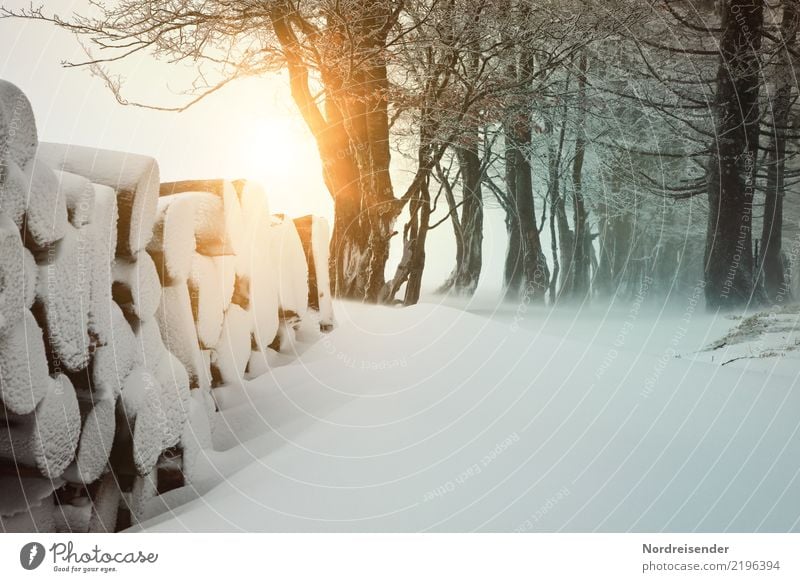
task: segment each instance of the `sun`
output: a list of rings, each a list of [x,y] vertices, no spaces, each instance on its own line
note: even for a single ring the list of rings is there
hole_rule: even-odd
[[[307,137],[302,127],[290,118],[260,118],[253,121],[247,130],[249,134],[243,141],[247,149],[245,157],[254,174],[258,176],[271,177],[289,175],[300,167],[308,149]]]
[[[268,194],[273,211],[299,215],[312,213],[327,215],[330,211],[329,197],[322,178],[321,165],[316,143],[299,116],[288,115],[262,116],[248,121],[241,132],[240,155],[242,175],[261,182]]]

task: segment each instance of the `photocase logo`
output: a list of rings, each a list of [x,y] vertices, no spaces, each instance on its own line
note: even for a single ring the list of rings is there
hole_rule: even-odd
[[[42,544],[35,542],[30,542],[23,546],[20,552],[20,562],[23,568],[27,570],[33,570],[41,565],[45,557],[45,549]]]

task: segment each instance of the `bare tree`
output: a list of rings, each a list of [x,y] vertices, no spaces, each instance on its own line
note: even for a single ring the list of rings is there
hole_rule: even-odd
[[[334,201],[335,211],[331,259],[332,281],[337,296],[377,302],[384,287],[384,274],[394,223],[404,204],[395,197],[389,167],[388,69],[395,49],[414,26],[414,20],[402,17],[409,8],[423,13],[415,21],[423,20],[431,5],[397,1],[326,0],[254,2],[239,0],[228,2],[197,2],[186,0],[121,0],[107,3],[93,2],[90,14],[66,17],[46,13],[42,7],[14,12],[3,8],[3,15],[47,20],[88,40],[89,48],[101,54],[69,66],[87,66],[104,78],[120,103],[162,109],[183,110],[237,79],[283,68],[288,72],[292,96],[317,143],[326,184]],[[190,63],[198,69],[186,103],[173,108],[127,101],[121,80],[108,69],[115,63],[139,52],[172,63]]]

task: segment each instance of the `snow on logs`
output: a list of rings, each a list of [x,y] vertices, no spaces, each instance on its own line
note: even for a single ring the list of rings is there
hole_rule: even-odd
[[[222,180],[207,180],[203,181],[184,181],[161,184],[160,195],[169,199],[174,195],[188,193],[195,202],[195,211],[194,230],[197,252],[207,256],[238,255],[242,252],[244,219],[236,189],[232,183]]]
[[[278,270],[278,299],[280,311],[285,321],[294,321],[305,314],[308,307],[309,288],[308,279],[308,270],[304,248],[297,230],[293,222],[280,217],[273,217],[273,223],[271,229],[271,243],[269,249],[269,263]]]
[[[32,314],[25,310],[22,318],[13,329],[4,336],[0,336],[0,398],[5,411],[17,415],[30,414],[45,395],[49,381],[47,360],[45,356],[45,351],[42,332]]]
[[[151,239],[156,218],[156,209],[159,193],[160,174],[158,165],[154,159],[134,154],[97,149],[80,146],[46,143],[42,143],[39,148],[39,156],[55,169],[80,175],[94,183],[110,187],[116,191],[119,214],[117,255],[134,259],[137,252],[143,250]]]
[[[333,313],[329,271],[329,228],[326,220],[321,217],[309,215],[295,219],[294,222],[302,243],[308,269],[308,306],[319,313],[320,327],[321,331],[329,331],[333,329],[335,323]]]
[[[15,225],[10,219],[0,214],[0,283],[0,335],[4,334],[14,327],[22,317],[24,312],[33,304],[37,275],[37,271],[33,256],[23,245],[20,234]]]
[[[53,379],[49,379],[46,393],[32,414],[20,416],[10,415],[5,416],[7,434],[0,441],[0,457],[5,463],[17,466],[34,468],[44,477],[53,479],[61,476],[74,457],[80,431],[80,413],[75,392],[68,378],[62,374]]]
[[[39,275],[37,280],[35,314],[46,331],[46,335],[51,351],[51,371],[56,372],[64,369],[69,372],[78,372],[88,366],[90,355],[90,338],[88,332],[88,308],[90,261],[91,254],[88,248],[84,248],[85,239],[79,237],[78,231],[70,226],[64,238],[40,257]]]
[[[186,281],[189,275],[196,248],[194,223],[195,219],[197,200],[190,195],[175,195],[159,198],[157,206],[157,216],[152,239],[148,244],[147,249],[156,264],[158,273],[163,286],[178,284]]]
[[[114,282],[112,288],[112,292],[115,301],[131,319],[136,319],[141,321],[151,319],[155,314],[159,304],[161,287],[156,266],[149,254],[145,252],[138,252],[134,260],[118,258],[113,267]]]
[[[30,102],[20,89],[8,81],[0,80],[0,151],[7,153],[8,160],[21,167],[26,165],[34,156],[38,142],[38,137],[35,117]]]
[[[307,236],[297,221],[272,218],[264,189],[254,182],[213,180],[160,184],[158,163],[145,156],[51,143],[39,144],[31,105],[18,88],[0,80],[0,424],[0,529],[13,532],[35,527],[42,531],[113,531],[127,524],[126,505],[140,518],[152,496],[191,480],[202,459],[202,450],[211,446],[212,385],[235,383],[268,372],[277,344],[290,345],[296,327],[309,305],[320,312],[320,326],[333,325],[327,270],[327,227],[321,219],[311,218]]]

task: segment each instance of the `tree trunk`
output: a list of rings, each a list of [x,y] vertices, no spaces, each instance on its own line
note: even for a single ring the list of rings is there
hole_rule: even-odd
[[[561,161],[564,149],[564,140],[567,128],[567,107],[565,102],[557,145],[552,137],[552,126],[550,127],[551,139],[547,154],[549,179],[547,196],[550,201],[550,249],[553,255],[553,272],[550,281],[550,301],[555,303],[565,283],[565,273],[569,273],[572,256],[573,239],[561,190]],[[566,84],[565,92],[569,91],[569,83]]]
[[[740,307],[750,303],[754,290],[752,243],[752,208],[759,125],[758,97],[760,86],[758,52],[760,48],[763,19],[763,0],[727,0],[722,7],[722,37],[720,41],[721,58],[717,76],[717,90],[715,106],[715,141],[712,146],[708,175],[709,219],[707,230],[705,265],[705,292],[707,307],[711,309]]]
[[[586,113],[586,77],[588,66],[587,58],[585,52],[580,56],[578,88],[578,97],[579,117],[573,165],[573,200],[575,233],[574,238],[574,254],[571,271],[572,281],[572,298],[582,301],[586,298],[589,292],[590,264],[590,248],[591,242],[588,231],[588,217],[583,194],[583,171],[586,143],[586,134],[584,125]]]
[[[474,294],[480,278],[482,267],[483,221],[484,215],[482,189],[483,173],[482,164],[477,145],[458,148],[457,152],[461,171],[463,201],[462,202],[460,219],[454,222],[459,229],[456,233],[457,245],[456,264],[453,271],[440,289],[441,292],[452,291],[459,295],[470,297]]]
[[[553,255],[554,267],[550,285],[550,294],[551,302],[555,302],[565,287],[570,285],[569,278],[574,244],[573,233],[570,228],[565,208],[564,198],[561,191],[560,175],[566,131],[568,110],[566,100],[562,112],[561,126],[557,143],[551,138],[548,154],[549,179],[548,188],[548,193],[551,209],[550,223],[551,237],[551,250]],[[565,93],[569,92],[569,78],[565,84]]]
[[[335,55],[333,63],[319,63],[321,78],[325,93],[325,116],[320,109],[309,85],[309,67],[293,28],[294,7],[287,1],[273,3],[270,16],[276,34],[286,59],[292,96],[317,143],[323,165],[323,177],[334,201],[335,217],[331,245],[331,290],[340,297],[373,302],[378,301],[385,284],[384,274],[394,223],[403,205],[394,197],[390,175],[389,124],[387,104],[388,82],[383,50],[385,45],[388,8],[379,3],[347,5],[353,13],[348,31],[341,30],[341,19],[337,16],[329,20],[330,34],[326,41],[341,44],[328,54]],[[360,64],[348,73],[335,59],[354,59]]]
[[[767,155],[767,178],[759,264],[766,295],[771,302],[787,301],[786,268],[783,261],[782,251],[783,203],[785,191],[784,177],[785,173],[786,134],[790,114],[793,79],[791,51],[795,45],[796,34],[800,23],[800,12],[797,5],[797,0],[784,0],[781,28],[781,36],[784,44],[779,55],[775,94],[772,103],[772,118],[771,137]]]
[[[516,164],[517,158],[515,154],[511,136],[512,132],[512,127],[508,124],[504,126],[505,142],[504,154],[505,162],[505,181],[509,203],[505,220],[508,238],[508,243],[504,267],[504,284],[506,299],[516,299],[523,280],[521,267],[523,251],[521,232],[519,224],[519,217],[516,206],[516,177],[517,169]]]
[[[506,221],[509,232],[509,244],[506,262],[506,288],[505,297],[509,299],[521,297],[528,301],[543,301],[549,288],[550,275],[540,240],[535,211],[532,178],[532,169],[527,156],[531,149],[532,139],[531,123],[528,111],[516,112],[511,121],[505,124],[506,156],[506,177],[512,207]],[[523,81],[531,76],[534,69],[534,56],[523,48],[520,58],[516,77]]]
[[[596,282],[598,292],[606,297],[612,297],[618,292],[623,274],[629,264],[633,233],[631,220],[626,216],[620,214],[612,209],[606,208],[601,215],[599,232],[600,242],[599,255]]]
[[[511,227],[509,247],[509,255],[506,262],[507,267],[513,265],[511,276],[506,278],[511,282],[505,294],[508,298],[521,296],[533,301],[543,300],[548,289],[550,276],[540,241],[535,212],[531,168],[525,153],[531,145],[531,131],[526,119],[525,123],[516,125],[510,155],[510,161],[514,168],[515,182],[513,204],[514,218],[506,224]]]

